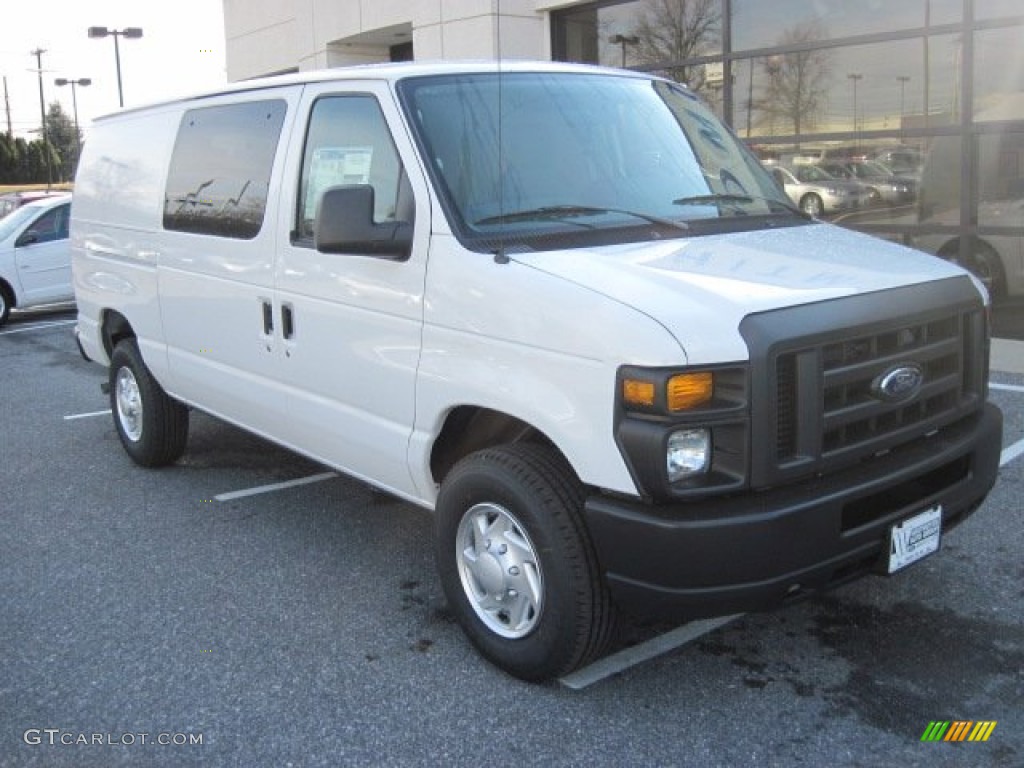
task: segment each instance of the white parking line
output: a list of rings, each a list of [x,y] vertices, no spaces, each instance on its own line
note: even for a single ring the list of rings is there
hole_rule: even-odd
[[[994,383],[990,382],[989,387],[992,389],[1024,393],[1024,386]]]
[[[338,473],[331,471],[293,480],[225,493],[214,496],[215,500],[222,502],[244,497],[266,493],[297,486],[314,483],[333,478],[338,477]]]
[[[745,614],[737,614],[728,616],[691,622],[642,643],[601,659],[596,662],[559,679],[560,683],[574,690],[580,690],[638,664],[680,647],[713,631],[739,618]]]
[[[1000,463],[1000,467],[1004,466],[1024,453],[1024,439],[1022,439],[1004,449],[1001,454]]]
[[[65,421],[81,419],[92,417],[107,415],[111,414],[111,410],[109,409],[99,411],[69,415],[62,417]]]
[[[27,326],[22,326],[4,331],[0,331],[0,335],[7,335],[51,328],[74,324],[77,320],[68,320],[64,321],[57,321],[38,323]]]

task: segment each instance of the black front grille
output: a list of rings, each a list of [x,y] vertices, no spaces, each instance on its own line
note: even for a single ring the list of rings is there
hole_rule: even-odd
[[[753,411],[752,482],[756,488],[847,466],[935,432],[978,409],[986,396],[987,364],[987,333],[984,309],[969,281],[951,280],[748,316],[741,329],[750,347],[754,374]],[[908,367],[921,372],[920,389],[901,401],[888,400],[877,384],[889,371]]]
[[[820,351],[822,366],[822,454],[826,457],[861,444],[869,444],[882,436],[925,421],[957,407],[963,394],[963,318],[959,315],[935,321],[910,324],[878,333],[823,345]],[[909,363],[920,366],[924,379],[919,395],[903,403],[886,402],[872,392],[873,381],[888,369]],[[791,426],[783,426],[780,419],[779,429],[792,430]]]
[[[795,455],[797,444],[797,402],[796,357],[792,355],[780,355],[776,361],[777,391],[777,405],[778,411],[776,441],[777,458],[784,460]]]

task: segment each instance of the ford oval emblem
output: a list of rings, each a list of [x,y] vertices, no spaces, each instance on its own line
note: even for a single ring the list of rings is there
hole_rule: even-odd
[[[921,367],[914,363],[903,363],[888,369],[875,378],[871,386],[871,392],[876,398],[889,402],[900,402],[914,397],[920,390],[924,380],[924,373]]]

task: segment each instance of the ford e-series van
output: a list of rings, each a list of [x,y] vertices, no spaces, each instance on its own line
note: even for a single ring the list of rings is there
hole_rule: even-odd
[[[80,345],[86,356],[107,368],[114,425],[128,454],[143,467],[174,463],[186,448],[190,408],[203,410],[434,512],[437,566],[452,611],[481,653],[511,674],[533,680],[563,674],[601,653],[618,611],[690,618],[769,608],[870,572],[893,573],[939,549],[942,536],[980,504],[996,479],[1002,414],[987,402],[988,334],[985,289],[960,268],[914,251],[818,222],[797,209],[747,150],[685,86],[644,74],[567,65],[502,62],[384,65],[243,82],[215,93],[116,114],[94,123],[80,163],[71,230]]]

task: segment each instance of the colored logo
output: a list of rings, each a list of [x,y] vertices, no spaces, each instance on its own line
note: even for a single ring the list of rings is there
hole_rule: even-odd
[[[998,721],[931,721],[921,737],[921,741],[933,742],[940,741],[956,742],[971,741],[988,741]]]
[[[871,386],[871,392],[876,398],[890,402],[898,402],[909,399],[919,392],[924,380],[924,372],[919,365],[912,363],[904,363],[887,370],[874,379]]]

